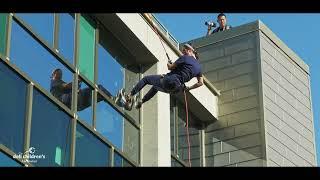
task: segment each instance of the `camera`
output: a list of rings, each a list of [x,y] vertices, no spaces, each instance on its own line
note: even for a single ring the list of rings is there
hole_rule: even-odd
[[[205,24],[206,26],[215,27],[216,27],[216,23],[208,21],[206,21]]]

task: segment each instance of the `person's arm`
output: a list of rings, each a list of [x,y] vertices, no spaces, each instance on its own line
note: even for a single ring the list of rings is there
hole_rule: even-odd
[[[198,82],[193,85],[189,87],[186,87],[187,90],[191,90],[199,87],[203,85],[203,76],[198,76],[200,77],[197,77]]]
[[[62,86],[62,87],[64,90],[65,91],[72,90],[72,82],[68,83],[67,85],[67,83],[63,83]]]
[[[183,63],[184,63],[184,56],[182,56],[173,63],[168,62],[167,65],[168,70],[173,70],[178,66]]]
[[[168,70],[172,70],[176,68],[177,66],[177,64],[175,63],[167,63],[167,66]]]

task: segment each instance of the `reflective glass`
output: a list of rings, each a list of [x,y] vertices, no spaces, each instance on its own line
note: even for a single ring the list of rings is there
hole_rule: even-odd
[[[23,152],[24,125],[26,110],[27,85],[27,83],[23,80],[14,72],[10,69],[0,59],[0,84],[4,85],[0,87],[0,92],[0,138],[0,144],[2,144],[13,151],[13,152],[18,153]]]
[[[80,73],[81,73],[92,82],[94,82],[94,64],[95,44],[95,29],[92,24],[89,20],[82,16],[80,16],[80,26],[79,31],[80,35],[79,40],[79,65]]]
[[[73,61],[74,53],[74,49],[75,29],[75,22],[74,17],[67,13],[63,13],[59,14],[59,26],[58,45],[59,53],[65,58],[72,64],[73,64],[74,60]]]
[[[96,118],[96,127],[97,131],[110,141],[111,143],[119,149],[122,149],[123,143],[124,120],[124,118],[115,110],[107,103],[103,101],[97,103],[97,107],[96,112],[97,113]]]
[[[109,166],[109,161],[110,147],[109,147],[95,136],[89,131],[88,130],[78,123],[76,129],[77,127],[76,136],[76,143],[75,162],[75,166]]]
[[[30,160],[34,160],[33,164],[36,166],[69,166],[70,153],[71,131],[71,117],[63,111],[40,92],[34,88],[33,95],[33,103],[32,112],[30,148],[34,148],[34,154],[40,158],[34,159],[28,159]]]
[[[34,81],[39,84],[50,93],[50,88],[51,76],[54,69],[59,68],[62,70],[62,80],[68,83],[72,81],[72,73],[52,55],[43,47],[36,41],[19,25],[13,20],[12,27],[11,37],[10,58],[11,62],[14,64]]]
[[[16,15],[20,18],[27,24],[30,26],[31,26],[32,30],[48,43],[49,45],[53,46],[54,25],[54,14],[50,13],[17,13]]]
[[[7,155],[3,153],[0,150],[0,167],[19,167],[22,165],[20,164]]]
[[[93,124],[93,108],[92,104],[93,100],[93,93],[94,93],[93,89],[88,86],[83,80],[80,84],[78,92],[78,110],[77,114],[78,114],[80,119],[87,123],[88,125],[92,126]]]
[[[0,13],[0,53],[4,55],[5,54],[6,42],[7,22],[7,20],[8,14],[4,13]]]

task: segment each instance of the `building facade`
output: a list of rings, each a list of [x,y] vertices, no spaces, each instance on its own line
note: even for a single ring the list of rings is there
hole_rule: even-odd
[[[188,112],[183,94],[173,95],[158,93],[139,110],[126,111],[115,104],[113,98],[121,87],[129,91],[136,83],[146,75],[167,73],[165,50],[173,61],[181,55],[180,44],[152,14],[49,14],[32,14],[0,14],[0,97],[0,166],[176,166],[189,166],[189,151],[191,166],[316,166],[313,120],[310,92],[310,79],[308,66],[259,21],[191,41],[198,50],[205,78],[205,85],[186,93]],[[72,83],[71,107],[66,106],[50,93],[50,78],[52,71],[59,67],[63,72],[63,81]],[[91,106],[81,111],[77,111],[79,97],[78,90],[78,80],[82,81],[80,89],[89,88],[91,93]],[[146,86],[140,93],[140,98],[151,88]],[[189,130],[185,128],[187,112],[189,118]],[[107,89],[108,94],[102,91],[100,85]],[[193,79],[189,84],[194,83],[197,79]]]
[[[219,109],[218,121],[206,128],[206,161],[208,166],[316,166],[315,134],[312,108],[309,67],[270,30],[260,21],[251,23],[240,26],[228,31],[210,36],[196,39],[191,41],[199,51],[201,64],[205,75],[221,92],[218,105]]]

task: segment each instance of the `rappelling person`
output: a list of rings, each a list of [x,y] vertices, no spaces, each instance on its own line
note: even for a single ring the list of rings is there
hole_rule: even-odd
[[[58,68],[54,70],[53,71],[51,75],[50,91],[53,96],[54,96],[64,104],[68,107],[71,108],[72,88],[72,82],[68,83],[64,82],[62,79],[63,74],[61,69]],[[78,80],[78,94],[77,111],[81,111],[92,105],[92,89],[88,87],[86,88],[80,88],[82,80]],[[98,88],[104,92],[107,96],[112,97],[111,93],[106,90],[103,86],[99,84]],[[99,93],[97,97],[97,102],[103,101],[107,102],[106,101]]]
[[[184,90],[189,90],[197,88],[203,85],[203,78],[200,64],[198,60],[198,55],[195,49],[189,44],[184,44],[182,52],[184,55],[177,59],[174,63],[168,62],[166,67],[172,72],[162,75],[152,75],[146,76],[139,81],[131,91],[129,94],[125,93],[123,89],[120,90],[116,98],[116,103],[119,104],[119,101],[125,99],[124,106],[126,110],[131,110],[134,104],[136,109],[141,108],[142,104],[149,100],[159,91],[171,94],[182,92]],[[148,92],[142,99],[138,101],[136,94],[147,84],[152,86]],[[196,76],[198,82],[189,87],[185,86],[185,83],[189,81]]]

